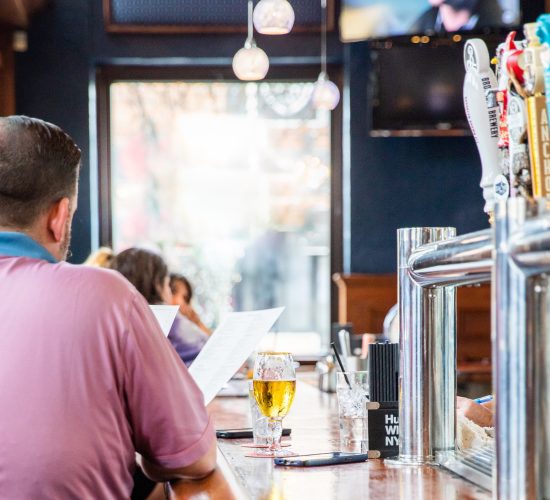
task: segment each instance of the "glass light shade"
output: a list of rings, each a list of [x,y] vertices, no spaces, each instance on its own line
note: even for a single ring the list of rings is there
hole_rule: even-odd
[[[316,109],[331,110],[335,109],[339,102],[340,98],[340,92],[337,86],[331,81],[330,81],[325,73],[321,73],[315,85],[312,95],[312,99],[313,105]]]
[[[286,0],[260,0],[254,10],[253,17],[254,25],[257,31],[262,34],[273,35],[280,35],[289,33],[293,26],[295,19],[294,11],[290,3]]]
[[[245,46],[238,51],[233,58],[232,66],[235,74],[240,80],[251,81],[260,80],[265,77],[269,68],[269,59],[265,52],[260,48],[255,45],[246,44]]]

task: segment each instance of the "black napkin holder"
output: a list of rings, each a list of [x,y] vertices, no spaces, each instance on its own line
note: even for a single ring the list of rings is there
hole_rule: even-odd
[[[397,456],[399,453],[399,426],[398,401],[393,402],[367,402],[368,426],[368,436],[369,458],[384,458]]]

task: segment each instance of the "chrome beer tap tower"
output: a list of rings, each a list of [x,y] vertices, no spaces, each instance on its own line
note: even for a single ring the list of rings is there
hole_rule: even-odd
[[[530,204],[522,197],[497,202],[494,228],[456,237],[453,228],[411,228],[398,230],[398,282],[401,338],[400,393],[399,419],[400,425],[400,453],[393,463],[441,465],[492,491],[495,498],[504,499],[550,498],[550,296],[548,292],[550,268],[550,216],[545,202]],[[496,403],[494,449],[476,449],[463,452],[456,448],[456,287],[491,282],[493,299],[492,304],[493,384]]]
[[[504,47],[499,47],[498,75],[490,75],[487,50],[482,40],[469,40],[465,46],[465,102],[467,114],[482,158],[482,185],[492,228],[456,237],[454,228],[407,228],[398,230],[398,279],[400,342],[399,456],[387,461],[398,464],[429,464],[443,466],[492,491],[494,499],[550,499],[550,196],[537,190],[536,183],[544,187],[545,163],[536,153],[550,147],[540,144],[548,127],[546,109],[540,109],[540,94],[529,104],[533,112],[524,114],[524,130],[530,129],[532,136],[521,137],[513,132],[518,129],[516,108],[512,124],[507,122],[506,103],[531,99],[529,94],[520,95],[513,86],[519,84],[518,70],[509,60],[516,61],[522,67],[519,51],[531,48],[530,59],[545,59],[543,46],[540,55],[533,37],[536,26],[529,25],[530,40],[522,45],[509,37]],[[494,446],[464,451],[456,447],[456,287],[490,282],[492,289],[492,376],[495,401],[495,433]],[[534,64],[530,70],[540,84],[542,66]],[[499,102],[498,133],[495,137],[494,116],[495,102]]]
[[[399,457],[387,461],[399,464],[438,464],[443,465],[487,488],[491,488],[491,465],[485,449],[480,451],[480,460],[476,466],[471,466],[455,447],[456,435],[456,287],[491,281],[493,265],[493,235],[490,229],[456,237],[454,228],[425,228],[399,229],[398,234],[398,282],[400,337],[400,385],[399,416],[400,432]]]
[[[494,494],[499,499],[550,499],[550,304],[548,273],[550,269],[550,214],[547,210],[546,200],[530,205],[522,198],[514,198],[497,205],[495,232],[495,259],[493,273],[493,388],[496,396]]]

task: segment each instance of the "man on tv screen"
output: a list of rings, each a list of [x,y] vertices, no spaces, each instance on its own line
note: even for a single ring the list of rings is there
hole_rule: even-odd
[[[420,17],[411,25],[410,32],[415,33],[446,32],[469,31],[477,28],[498,26],[502,24],[502,10],[497,0],[428,0],[430,7],[420,15]]]
[[[421,34],[449,33],[464,31],[477,31],[485,28],[515,26],[520,22],[520,0],[343,0],[340,21],[341,37],[343,41],[355,41],[373,38],[382,38],[390,36]]]

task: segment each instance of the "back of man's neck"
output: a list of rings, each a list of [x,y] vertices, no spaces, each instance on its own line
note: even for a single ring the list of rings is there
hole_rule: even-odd
[[[32,228],[20,228],[12,226],[6,226],[0,225],[0,233],[6,232],[15,233],[19,233],[28,237],[32,239],[47,249],[47,245],[43,239],[38,232]]]
[[[0,232],[22,233],[23,234],[37,241],[39,239],[35,237],[37,236],[33,236],[33,231],[29,229],[25,229],[17,227],[11,226],[6,226],[0,225]]]

